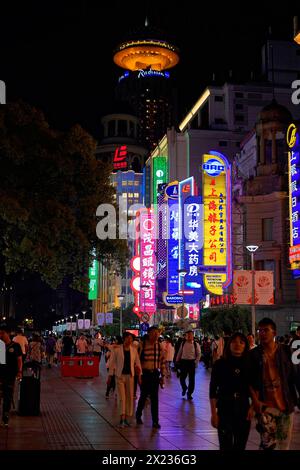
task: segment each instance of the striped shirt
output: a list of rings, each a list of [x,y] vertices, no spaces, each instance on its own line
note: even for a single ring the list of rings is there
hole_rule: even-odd
[[[141,361],[142,369],[151,370],[155,370],[160,369],[161,375],[164,376],[166,371],[166,364],[165,358],[164,351],[160,344],[156,341],[153,345],[146,339],[142,348],[141,357]]]

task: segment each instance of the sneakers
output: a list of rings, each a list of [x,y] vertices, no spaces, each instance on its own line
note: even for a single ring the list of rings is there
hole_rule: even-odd
[[[155,423],[153,423],[152,428],[159,429],[161,428],[161,425],[157,422]]]
[[[129,427],[132,425],[126,420],[127,419],[123,420],[123,423],[125,427]]]
[[[136,424],[141,425],[143,424],[143,422],[141,418],[142,417],[136,417]]]
[[[193,399],[192,395],[187,395],[187,399],[189,400],[193,400]]]

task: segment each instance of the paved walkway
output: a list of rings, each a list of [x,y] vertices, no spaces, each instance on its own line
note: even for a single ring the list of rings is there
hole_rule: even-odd
[[[136,449],[151,450],[218,450],[218,439],[216,431],[210,424],[210,412],[208,396],[208,389],[210,374],[200,364],[196,376],[196,389],[193,402],[181,397],[181,388],[175,373],[167,382],[165,389],[160,391],[160,421],[162,429],[153,431],[149,405],[145,409],[143,419],[145,424],[137,427],[133,418],[131,428],[121,429],[117,427],[119,420],[115,396],[105,400],[106,370],[102,361],[99,378],[89,379],[61,378],[59,368],[43,369],[42,374],[41,415],[37,417],[23,417],[11,412],[10,427],[6,430],[0,427],[0,450],[132,450]],[[300,449],[300,413],[296,413],[293,437],[291,449]],[[258,448],[258,433],[252,428],[248,443],[247,449],[253,450]]]

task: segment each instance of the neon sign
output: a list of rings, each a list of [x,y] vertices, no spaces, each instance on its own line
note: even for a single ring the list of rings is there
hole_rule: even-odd
[[[99,267],[99,263],[97,260],[93,260],[92,266],[89,269],[89,288],[88,299],[91,300],[96,300],[98,295],[98,281]]]
[[[167,182],[168,178],[168,166],[167,157],[162,157],[161,156],[153,158],[152,163],[152,170],[153,192],[153,203],[155,204],[157,203],[158,191],[158,187],[159,185]]]
[[[289,174],[289,204],[290,226],[290,239],[289,260],[291,264],[293,278],[296,279],[300,278],[300,215],[300,142],[299,133],[295,124],[291,124],[288,129],[286,137],[289,148],[288,156]]]
[[[117,147],[114,154],[113,163],[113,168],[114,170],[127,169],[128,164],[127,159],[127,147],[126,145],[122,145],[124,146]]]
[[[156,257],[155,252],[156,230],[156,221],[153,209],[143,209],[140,213],[140,246],[141,262],[140,285],[140,307],[144,313],[154,313],[156,309]]]
[[[224,155],[218,152],[213,151],[203,155],[202,170],[202,180],[204,211],[204,233],[203,264],[200,268],[200,272],[204,273],[204,285],[209,292],[219,295],[223,294],[223,289],[229,286],[232,280],[231,236],[231,167]]]
[[[168,225],[167,256],[167,294],[178,294],[179,284],[178,266],[179,260],[179,217],[178,194],[178,181],[168,184],[165,190],[165,195],[168,205],[168,212],[167,219]]]

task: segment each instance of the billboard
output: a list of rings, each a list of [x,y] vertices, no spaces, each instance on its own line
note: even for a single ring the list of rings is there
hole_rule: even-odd
[[[94,258],[92,265],[89,269],[89,288],[88,299],[91,300],[96,300],[98,296],[98,284],[99,266],[99,262],[95,259]]]
[[[167,223],[168,230],[167,231],[167,293],[170,295],[178,293],[179,287],[179,276],[178,272],[179,254],[179,217],[178,194],[178,182],[176,181],[169,184],[165,189],[165,197],[168,206]]]
[[[288,151],[289,198],[289,208],[290,230],[290,240],[289,259],[291,266],[293,278],[300,278],[300,136],[298,128],[295,124],[291,124],[288,129],[286,137],[289,150]]]
[[[167,182],[168,180],[168,164],[167,157],[161,156],[157,156],[152,159],[152,167],[153,175],[152,180],[153,184],[152,191],[152,200],[155,205],[157,203],[158,191],[158,187],[159,185]]]
[[[274,275],[273,271],[254,271],[254,305],[274,305]],[[252,305],[252,271],[246,270],[238,270],[234,271],[233,284],[233,298],[235,304],[246,305]]]
[[[180,181],[178,185],[179,195],[179,269],[184,269],[184,235],[183,237],[184,231],[184,218],[183,216],[184,212],[183,208],[186,200],[189,196],[195,195],[195,182],[194,177],[190,177],[186,179],[181,181]],[[183,278],[181,275],[179,281],[180,288],[183,288]]]
[[[155,253],[156,243],[156,219],[153,209],[144,209],[140,211],[140,259],[141,263],[140,280],[140,300],[139,305],[143,312],[154,313],[156,309],[156,257]]]
[[[224,155],[215,151],[211,151],[207,154],[204,154],[202,158],[202,190],[204,209],[204,234],[203,261],[202,265],[198,270],[204,274],[204,285],[209,292],[219,295],[223,294],[223,289],[229,286],[232,280],[231,232],[231,166]]]

